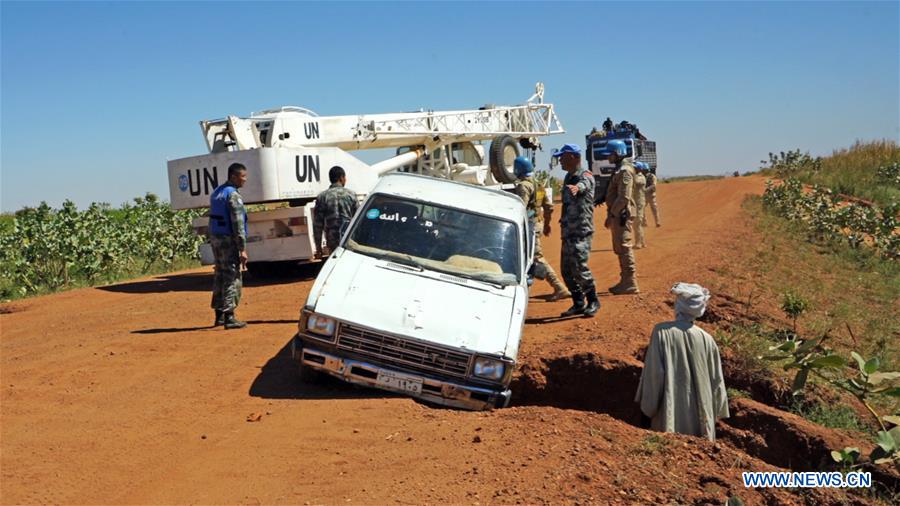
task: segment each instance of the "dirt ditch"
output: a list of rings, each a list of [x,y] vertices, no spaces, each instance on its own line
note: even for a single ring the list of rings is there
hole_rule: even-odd
[[[747,373],[726,359],[726,385],[752,393],[754,399],[740,398],[730,400],[731,417],[717,422],[717,434],[720,441],[774,466],[795,471],[814,471],[835,468],[830,455],[831,450],[854,445],[867,454],[874,448],[858,434],[826,428],[778,408],[790,399],[790,390],[773,376]],[[642,368],[641,361],[608,357],[594,353],[578,353],[566,356],[535,359],[522,364],[511,386],[514,392],[513,406],[551,406],[606,414],[636,427],[640,426],[640,413],[634,397]],[[874,478],[891,490],[900,490],[900,476],[887,469],[873,469]]]
[[[600,356],[594,353],[579,353],[568,356],[538,359],[522,364],[511,386],[514,393],[513,405],[539,405],[604,413],[635,426],[639,425],[640,413],[634,401],[635,390],[641,373],[642,364],[636,361],[628,361]]]

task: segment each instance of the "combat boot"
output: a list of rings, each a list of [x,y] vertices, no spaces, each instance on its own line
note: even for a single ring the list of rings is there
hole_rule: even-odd
[[[552,301],[558,301],[572,296],[571,292],[564,286],[556,276],[552,274],[548,276],[548,280],[554,289],[554,293],[549,296],[547,300]]]
[[[570,298],[572,294],[569,290],[563,288],[561,290],[557,289],[546,299],[549,301],[557,301],[565,299]]]
[[[562,313],[560,317],[565,317],[583,314],[586,306],[584,299],[584,295],[580,293],[572,293],[572,299],[574,303],[572,307]]]
[[[214,327],[220,326],[224,325],[225,321],[224,312],[220,310],[215,310],[215,316]]]
[[[624,255],[617,255],[617,259],[619,263],[620,267],[620,280],[614,285],[608,288],[609,293],[614,293],[622,287],[625,282],[627,266],[626,263],[626,259]]]
[[[634,271],[625,274],[621,283],[617,286],[610,289],[610,292],[616,295],[629,294],[639,294],[639,288],[636,281]]]
[[[224,315],[224,329],[238,329],[246,327],[248,323],[236,319],[233,312],[225,312]]]
[[[593,317],[599,310],[601,305],[599,300],[597,294],[596,290],[593,284],[589,288],[589,289],[586,293],[587,301],[587,305],[583,311],[584,316]]]

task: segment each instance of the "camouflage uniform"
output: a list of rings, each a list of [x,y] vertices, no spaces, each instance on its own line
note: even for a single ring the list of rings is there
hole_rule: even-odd
[[[321,249],[323,232],[325,239],[328,255],[336,249],[343,233],[346,229],[357,209],[358,205],[356,194],[338,183],[333,183],[328,189],[319,194],[315,202],[314,217],[314,238],[316,247]]]
[[[528,177],[519,181],[515,188],[515,193],[525,202],[528,212],[529,222],[534,234],[534,263],[541,266],[546,272],[545,278],[554,289],[555,294],[566,294],[567,290],[560,280],[551,265],[546,260],[542,252],[541,237],[545,213],[549,219],[553,209],[552,202],[544,189],[538,189],[532,177]]]
[[[619,260],[621,281],[609,290],[614,291],[624,288],[631,291],[637,291],[636,274],[636,269],[632,247],[632,236],[637,209],[634,200],[633,186],[636,171],[630,159],[625,159],[619,165],[619,169],[613,176],[608,187],[606,201],[608,208],[607,222],[612,233],[612,247]]]
[[[246,247],[245,208],[239,191],[235,190],[228,198],[227,206],[232,226],[232,233],[228,235],[210,235],[209,239],[211,244],[215,260],[215,266],[211,307],[215,310],[227,313],[233,313],[240,302],[242,289],[242,280],[240,254]]]
[[[644,235],[645,217],[645,195],[646,179],[644,175],[640,170],[635,175],[633,187],[634,194],[633,199],[635,202],[637,214],[634,222],[635,230],[635,248],[638,249],[645,247]]]
[[[655,223],[658,228],[660,226],[660,222],[656,196],[656,188],[657,178],[655,174],[649,171],[646,177],[647,183],[645,190],[646,202],[652,211]],[[646,226],[646,217],[644,225]]]
[[[577,305],[584,303],[584,297],[596,297],[596,291],[592,274],[588,264],[594,230],[593,215],[593,197],[595,182],[591,172],[579,169],[576,173],[566,175],[562,190],[562,215],[560,221],[562,237],[561,263],[563,279]],[[574,197],[566,186],[575,184],[580,190]]]

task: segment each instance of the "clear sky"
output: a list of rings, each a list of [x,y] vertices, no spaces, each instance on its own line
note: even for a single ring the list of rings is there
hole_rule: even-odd
[[[166,160],[205,153],[198,121],[285,105],[301,105],[327,115],[477,107],[486,103],[515,104],[529,98],[537,81],[546,82],[546,101],[554,103],[567,134],[546,139],[544,145],[583,144],[585,134],[607,116],[634,121],[658,146],[661,175],[715,174],[755,169],[768,152],[797,148],[821,155],[860,139],[899,139],[900,123],[900,11],[898,2],[854,2],[474,3],[234,3],[219,1],[204,3],[29,3],[0,2],[0,162],[2,211],[10,211],[45,200],[56,207],[67,197],[82,207],[96,200],[118,205],[150,190],[168,200]]]

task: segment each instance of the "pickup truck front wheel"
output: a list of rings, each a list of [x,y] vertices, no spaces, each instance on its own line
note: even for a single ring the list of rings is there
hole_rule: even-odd
[[[304,384],[317,384],[321,382],[323,377],[323,373],[301,363],[299,363],[297,367],[297,376],[300,382]]]

